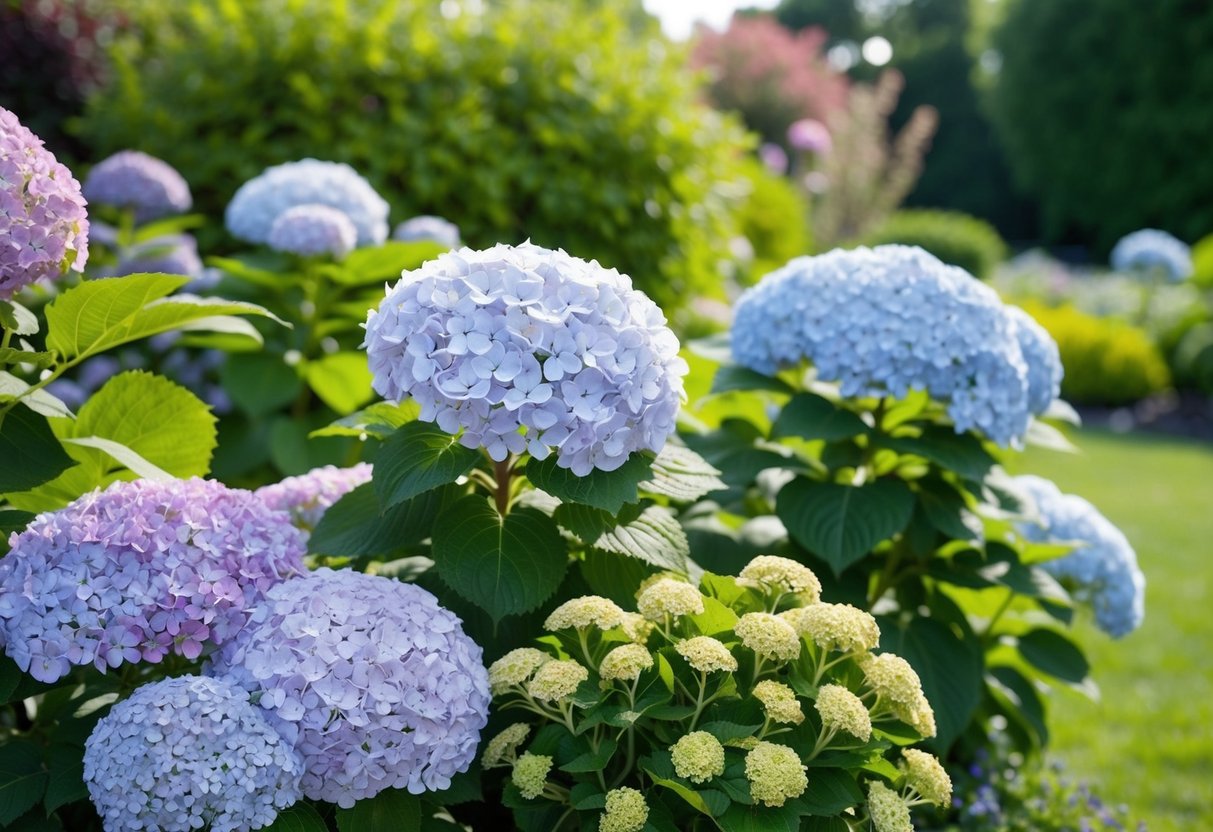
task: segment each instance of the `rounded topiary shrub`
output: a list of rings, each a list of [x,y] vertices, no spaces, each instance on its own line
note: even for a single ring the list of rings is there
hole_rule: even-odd
[[[894,214],[876,231],[867,237],[868,245],[899,244],[921,247],[946,263],[960,267],[979,278],[987,278],[1007,254],[1006,244],[991,224],[961,212],[926,210],[904,210]]]
[[[239,185],[268,166],[308,157],[348,163],[368,178],[393,206],[393,222],[423,213],[444,216],[457,224],[472,247],[530,239],[539,244],[562,247],[628,273],[658,302],[668,307],[706,289],[736,232],[729,206],[736,161],[746,141],[739,127],[699,102],[696,81],[679,49],[661,38],[656,22],[604,4],[486,4],[482,13],[442,14],[431,2],[366,0],[336,5],[320,0],[271,0],[255,3],[127,1],[139,35],[121,39],[112,50],[115,80],[91,99],[80,127],[100,155],[133,146],[187,171],[199,210],[217,215]],[[540,40],[530,35],[539,30],[560,32],[560,37]]]

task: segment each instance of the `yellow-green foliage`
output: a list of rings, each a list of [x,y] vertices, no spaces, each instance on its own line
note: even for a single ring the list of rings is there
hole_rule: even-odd
[[[749,272],[749,282],[753,282],[797,256],[808,254],[811,246],[808,222],[809,207],[802,195],[787,179],[772,174],[756,161],[750,159],[742,169],[749,191],[740,209],[739,218],[742,233],[753,247],[754,260]]]
[[[1198,241],[1192,248],[1193,274],[1190,279],[1195,285],[1205,289],[1213,289],[1213,234],[1209,234]]]
[[[1070,306],[1050,307],[1030,302],[1022,305],[1050,334],[1058,344],[1065,375],[1062,385],[1062,396],[1070,402],[1092,404],[1119,404],[1132,402],[1170,386],[1170,374],[1161,353],[1143,330],[1119,320],[1095,317]]]
[[[864,241],[869,245],[896,243],[921,247],[945,262],[962,268],[981,279],[988,277],[1007,254],[1006,245],[994,227],[985,221],[961,212],[929,210],[903,210],[894,214],[876,231]]]

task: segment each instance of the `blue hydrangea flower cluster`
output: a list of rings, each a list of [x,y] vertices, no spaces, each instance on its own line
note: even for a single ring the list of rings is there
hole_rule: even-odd
[[[1110,261],[1115,270],[1128,272],[1159,270],[1172,281],[1182,281],[1191,276],[1193,269],[1190,248],[1183,242],[1167,232],[1154,229],[1141,229],[1125,236],[1118,241],[1111,252]]]
[[[254,243],[267,243],[274,223],[282,213],[296,206],[315,204],[325,205],[343,212],[356,228],[358,246],[382,244],[387,239],[389,205],[374,190],[367,181],[346,164],[305,159],[269,168],[240,187],[227,207],[225,220],[228,230],[236,237]]]
[[[39,280],[57,276],[69,268],[82,273],[87,262],[89,225],[79,184],[66,167],[60,164],[39,138],[21,124],[12,112],[0,107],[0,300],[7,300],[22,288]]]
[[[301,759],[250,701],[247,692],[225,680],[185,676],[153,682],[137,689],[99,721],[84,746],[84,778],[91,798],[108,832],[123,830],[158,830],[162,832],[189,832],[204,828],[217,832],[245,832],[272,824],[279,811],[300,800]]]
[[[624,275],[591,262],[526,243],[517,247],[501,245],[480,252],[465,248],[444,255],[405,275],[367,320],[365,341],[375,390],[389,400],[415,399],[421,407],[421,420],[435,423],[469,447],[484,447],[495,461],[526,451],[539,460],[556,452],[558,464],[580,475],[619,468],[634,450],[660,450],[674,429],[687,366],[678,354],[679,344],[660,309]]]
[[[1058,398],[1064,373],[1058,346],[1046,330],[1026,312],[1018,307],[1007,305],[1005,310],[1012,320],[1017,340],[1027,369],[1028,403],[1030,411],[1034,414],[1041,414]]]
[[[338,209],[318,204],[305,204],[295,206],[284,211],[275,219],[268,234],[267,243],[272,249],[304,256],[329,255],[341,259],[356,247],[358,232],[350,218]]]
[[[195,660],[207,646],[221,644],[238,632],[267,589],[302,571],[306,540],[285,513],[271,510],[251,492],[227,488],[221,483],[194,478],[190,480],[117,482],[106,489],[86,494],[59,511],[38,515],[23,532],[12,534],[9,554],[0,561],[0,644],[19,667],[39,681],[54,682],[68,673],[73,665],[93,665],[102,672],[129,662],[159,662],[171,652]]]
[[[83,194],[92,202],[133,210],[136,221],[142,223],[172,215],[184,213],[192,207],[192,197],[188,184],[178,171],[164,161],[139,151],[127,150],[114,154],[94,166],[84,181]]]
[[[460,247],[461,241],[460,230],[456,225],[441,217],[428,215],[419,215],[397,225],[392,234],[392,239],[399,241],[431,241],[445,246],[452,249]]]
[[[1020,341],[1036,339],[1033,331],[1021,340],[1021,327],[992,289],[957,267],[948,266],[918,247],[891,245],[830,252],[821,256],[797,258],[765,277],[738,300],[732,332],[732,352],[737,363],[767,375],[811,361],[820,380],[838,382],[843,397],[903,397],[911,390],[924,390],[946,406],[957,433],[976,428],[1001,445],[1018,445],[1044,398],[1061,366],[1049,363],[1030,371]],[[1048,350],[1036,344],[1029,359],[1040,360]],[[1030,378],[1037,377],[1036,397],[1030,394]]]
[[[288,512],[297,526],[309,531],[314,529],[328,509],[343,496],[358,486],[371,481],[373,469],[369,463],[360,463],[352,467],[341,468],[331,465],[316,468],[302,475],[285,478],[281,481],[258,489],[255,493],[272,509]]]
[[[107,276],[119,276],[142,273],[161,273],[197,277],[202,274],[204,267],[198,252],[196,239],[191,235],[182,233],[159,237],[136,245],[124,252],[117,265],[107,272]]]
[[[303,794],[347,808],[388,788],[406,788],[412,793],[448,788],[452,776],[467,769],[473,760],[490,701],[481,648],[464,634],[459,619],[422,588],[380,576],[324,568],[272,587],[244,630],[214,656],[211,673],[226,675],[252,693],[279,732],[301,753],[304,763]]]
[[[1041,566],[1065,585],[1070,586],[1077,599],[1093,604],[1097,626],[1112,636],[1121,637],[1137,629],[1144,617],[1145,578],[1138,566],[1136,554],[1124,534],[1083,498],[1062,493],[1053,482],[1034,476],[1019,476],[1015,482],[1034,500],[1038,521],[1021,523],[1020,530],[1028,540],[1078,544],[1072,552],[1059,559],[1044,562]]]

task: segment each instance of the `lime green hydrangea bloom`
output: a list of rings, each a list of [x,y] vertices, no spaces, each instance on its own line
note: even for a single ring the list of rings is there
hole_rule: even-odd
[[[921,682],[917,674],[906,660],[893,654],[886,653],[876,656],[870,654],[862,657],[859,662],[868,684],[878,695],[878,704],[874,710],[879,710],[882,704],[888,707],[897,718],[913,727],[924,737],[933,737],[936,733],[936,724],[933,711],[922,690]]]
[[[560,700],[572,695],[581,683],[589,678],[589,671],[575,660],[552,660],[541,666],[527,685],[527,691],[530,696],[539,701],[552,702]]]
[[[734,632],[745,646],[764,659],[784,662],[794,660],[800,655],[801,643],[799,636],[793,627],[784,620],[775,615],[761,612],[751,612],[743,615],[734,627]]]
[[[548,654],[535,648],[524,647],[512,650],[491,664],[488,670],[489,680],[493,694],[497,695],[514,686],[526,682],[539,667],[552,660]]]
[[[517,749],[530,733],[530,726],[525,723],[514,723],[499,733],[486,744],[482,757],[482,767],[491,768],[512,761]]]
[[[765,680],[760,682],[754,687],[753,694],[762,704],[768,718],[774,723],[800,725],[804,720],[804,715],[799,702],[794,691],[785,684],[770,680]]]
[[[725,645],[717,639],[707,636],[697,636],[677,643],[674,648],[688,663],[694,669],[701,672],[713,672],[718,671],[735,672],[738,668],[738,662]]]
[[[662,621],[667,616],[677,616],[701,614],[705,610],[703,597],[696,587],[682,581],[669,578],[661,578],[643,589],[638,595],[637,608],[644,617],[652,621]]]
[[[869,785],[868,810],[876,832],[913,832],[913,827],[909,807],[899,795],[880,781],[874,781]]]
[[[642,671],[651,668],[654,662],[652,656],[644,646],[637,644],[625,644],[611,650],[603,659],[599,668],[600,677],[605,680],[634,681]]]
[[[609,599],[600,596],[590,595],[569,600],[560,605],[549,615],[544,624],[544,628],[552,633],[566,629],[584,629],[594,626],[603,631],[623,626],[625,611]]]
[[[906,785],[923,799],[940,807],[946,807],[950,804],[952,792],[952,781],[937,757],[916,749],[904,749],[902,753],[903,759],[900,766],[906,777]]]
[[[872,614],[847,604],[818,603],[780,613],[780,617],[792,625],[799,635],[806,636],[826,652],[834,651],[863,653],[875,648],[879,644],[880,630]]]
[[[751,796],[754,801],[770,807],[781,807],[787,800],[797,798],[807,789],[808,783],[805,766],[795,751],[789,747],[761,740],[745,757],[745,775],[750,784]]]
[[[604,814],[600,817],[599,832],[640,832],[647,822],[649,811],[647,804],[641,792],[633,788],[623,787],[609,791],[606,796]]]
[[[673,764],[677,775],[697,784],[705,783],[712,778],[723,774],[725,767],[725,753],[721,742],[711,733],[704,731],[694,731],[682,737],[670,748]]]
[[[753,558],[739,574],[739,583],[756,587],[767,593],[789,593],[797,595],[803,603],[812,604],[819,601],[821,590],[820,581],[812,570],[796,561],[783,557],[764,555]]]
[[[815,706],[822,720],[823,730],[832,734],[840,730],[865,742],[871,738],[872,726],[869,711],[860,698],[846,687],[833,684],[825,684],[819,690]]]
[[[511,779],[525,799],[535,799],[543,793],[546,783],[547,776],[551,769],[553,762],[553,758],[549,756],[532,754],[528,752],[520,756],[514,764]]]

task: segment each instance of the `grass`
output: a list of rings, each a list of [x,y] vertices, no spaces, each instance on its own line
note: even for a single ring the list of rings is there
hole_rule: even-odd
[[[1147,579],[1146,618],[1141,629],[1116,642],[1095,629],[1089,618],[1080,622],[1076,634],[1092,661],[1092,676],[1102,689],[1102,700],[1093,703],[1066,691],[1051,696],[1052,750],[1078,775],[1091,780],[1106,801],[1130,805],[1133,818],[1145,820],[1152,832],[1213,828],[1213,614],[1213,445],[1178,440],[1083,431],[1075,439],[1083,452],[1078,456],[1034,450],[1015,468],[1054,479],[1062,490],[1086,497],[1123,530],[1134,546]]]

